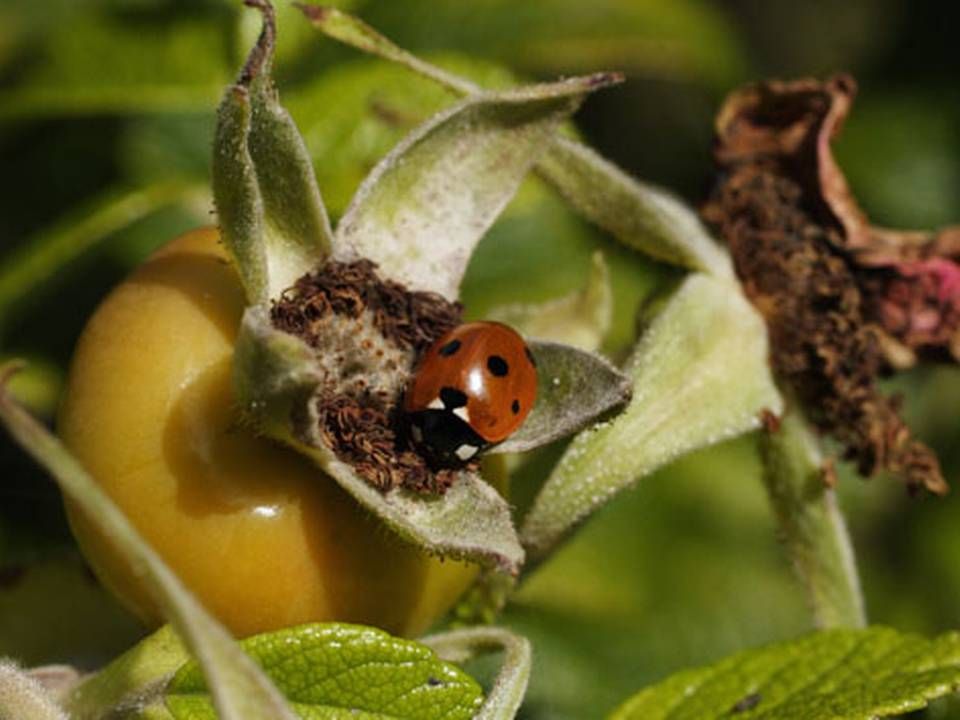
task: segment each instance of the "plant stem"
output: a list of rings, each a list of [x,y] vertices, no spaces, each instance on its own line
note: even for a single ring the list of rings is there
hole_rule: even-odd
[[[763,477],[786,551],[796,574],[806,590],[816,628],[860,628],[866,625],[864,605],[851,542],[833,490],[823,481],[823,459],[817,440],[801,415],[795,410],[787,410],[778,429],[762,434],[760,447],[764,470]]]
[[[451,662],[461,663],[474,657],[492,652],[503,651],[501,668],[483,706],[475,716],[475,720],[512,720],[516,715],[524,697],[530,675],[532,660],[532,650],[529,640],[498,627],[475,627],[426,637],[420,641],[434,650],[441,659]]]

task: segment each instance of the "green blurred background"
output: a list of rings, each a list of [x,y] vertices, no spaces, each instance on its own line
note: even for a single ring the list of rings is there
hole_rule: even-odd
[[[709,0],[357,0],[340,2],[407,48],[493,86],[603,68],[625,70],[628,82],[591,99],[576,120],[583,137],[637,176],[667,186],[696,204],[709,184],[711,119],[725,93],[747,80],[851,71],[862,91],[837,150],[857,194],[876,222],[924,229],[960,219],[960,68],[954,30],[960,17],[956,4],[894,0],[807,1]],[[33,364],[17,381],[17,392],[37,413],[52,420],[69,355],[85,319],[111,286],[160,243],[185,229],[212,221],[207,172],[213,109],[257,31],[258,19],[231,0],[2,0],[0,18],[0,357],[22,356]],[[638,688],[684,666],[712,661],[732,651],[799,634],[810,627],[804,601],[779,548],[758,473],[752,437],[677,462],[612,502],[526,583],[504,621],[534,639],[536,664],[524,718],[596,718]],[[3,437],[0,441],[0,651],[33,664],[67,660],[94,667],[133,642],[142,631],[104,595],[76,555],[52,483]],[[336,218],[367,171],[408,129],[452,98],[400,69],[361,56],[319,36],[291,8],[281,4],[278,76],[282,97],[306,137],[329,209]],[[547,299],[580,286],[598,247],[612,266],[617,313],[605,350],[621,358],[634,341],[637,307],[676,275],[619,247],[580,221],[547,189],[531,180],[481,245],[462,288],[470,315],[481,316],[500,303]],[[845,475],[840,490],[858,555],[871,621],[927,633],[960,627],[960,506],[956,497],[909,499],[899,485],[882,477],[866,483]],[[960,480],[960,371],[945,367],[916,370],[894,381],[914,429],[940,452],[950,479]],[[561,450],[552,447],[527,460],[515,481],[519,504],[529,497]],[[929,716],[959,716],[957,708],[941,704]]]

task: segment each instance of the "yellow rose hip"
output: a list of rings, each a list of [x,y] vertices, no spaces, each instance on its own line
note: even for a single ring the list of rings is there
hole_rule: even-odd
[[[432,558],[404,543],[306,459],[261,437],[238,421],[231,383],[233,347],[245,301],[242,289],[213,228],[186,233],[159,251],[110,294],[89,322],[77,347],[59,419],[59,430],[66,443],[154,548],[214,615],[240,636],[310,621],[337,620],[376,625],[396,634],[420,634],[448,609],[476,575],[476,566]],[[78,540],[99,577],[147,623],[162,621],[135,569],[124,564],[78,512],[68,505],[68,515]]]

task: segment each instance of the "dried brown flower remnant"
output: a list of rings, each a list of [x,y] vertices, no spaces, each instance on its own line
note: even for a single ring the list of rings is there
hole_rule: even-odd
[[[419,354],[443,334],[460,322],[463,306],[448,301],[435,293],[409,290],[395,281],[380,279],[374,262],[365,259],[347,263],[331,261],[315,272],[301,277],[274,306],[271,315],[275,326],[297,335],[315,347],[322,337],[316,329],[331,313],[356,320],[365,309],[371,311],[374,323],[387,341]]]
[[[458,472],[450,469],[431,470],[422,456],[411,449],[398,434],[396,420],[387,413],[373,405],[366,405],[348,397],[322,396],[316,402],[318,419],[321,435],[330,447],[334,448],[339,458],[353,465],[356,472],[377,488],[385,491],[400,485],[419,493],[444,493],[455,480]]]
[[[897,364],[896,356],[890,357],[893,364],[912,365],[918,355],[939,359],[960,360],[960,264],[943,257],[931,257],[880,266],[871,272],[864,271],[862,283],[872,317],[881,325],[885,332],[907,351],[903,362]]]
[[[954,322],[938,303],[951,297],[960,275],[948,259],[932,267],[905,261],[908,252],[918,253],[917,234],[899,234],[871,229],[830,154],[829,143],[848,112],[856,88],[851,78],[841,75],[828,81],[771,82],[745,88],[730,96],[718,115],[715,155],[719,168],[718,180],[703,215],[718,227],[728,243],[746,292],[768,321],[773,368],[803,404],[815,426],[839,439],[864,476],[886,469],[902,477],[911,489],[922,487],[940,494],[947,490],[935,454],[913,437],[897,413],[896,403],[877,391],[876,377],[890,367],[888,324],[896,322],[898,339],[941,338],[944,321]],[[920,306],[936,308],[937,318],[915,313]],[[929,238],[923,257],[944,241]]]
[[[270,309],[273,326],[297,336],[317,350],[317,360],[324,377],[313,407],[319,437],[343,460],[374,486],[384,491],[400,486],[419,492],[443,493],[458,476],[453,470],[434,470],[407,443],[400,424],[398,407],[403,387],[419,354],[460,321],[461,307],[433,293],[409,291],[398,283],[379,278],[375,264],[365,259],[347,263],[333,262],[299,279]]]

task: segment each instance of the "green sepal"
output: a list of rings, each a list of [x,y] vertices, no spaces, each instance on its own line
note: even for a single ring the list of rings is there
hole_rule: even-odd
[[[544,153],[537,166],[537,173],[553,186],[582,215],[624,244],[654,259],[733,281],[733,268],[728,255],[704,227],[694,210],[666,190],[633,178],[587,146],[564,137],[554,136],[549,150]]]
[[[255,305],[245,309],[236,341],[233,364],[234,386],[242,417],[268,436],[283,436],[290,432],[293,413],[308,402],[321,379],[315,370],[316,362],[313,350],[298,338],[273,327],[267,306]]]
[[[510,506],[503,497],[476,472],[463,470],[442,496],[429,497],[399,487],[382,493],[357,475],[349,464],[339,460],[329,449],[318,444],[310,445],[300,442],[292,446],[312,459],[357,500],[406,540],[435,555],[474,562],[495,568],[510,575],[518,574],[524,560],[524,553],[513,524]]]
[[[760,427],[763,411],[779,413],[783,405],[769,369],[767,337],[764,322],[734,284],[694,273],[683,282],[645,332],[626,368],[633,382],[633,397],[629,406],[615,419],[586,430],[575,438],[546,482],[525,520],[520,536],[531,557],[542,557],[585,517],[627,487],[667,463],[687,453]]]
[[[623,407],[630,399],[632,391],[630,379],[601,356],[566,345],[545,341],[529,340],[528,344],[536,361],[538,376],[538,387],[536,403],[521,427],[503,443],[494,447],[489,451],[503,453],[524,452],[568,436],[594,423],[601,417]]]
[[[263,30],[237,82],[228,88],[218,110],[213,163],[213,191],[222,239],[236,264],[249,304],[262,303],[277,297],[298,278],[319,265],[331,253],[332,232],[316,181],[309,153],[292,119],[280,104],[270,74],[275,32],[272,6],[261,0],[247,0],[247,4],[261,10],[264,19]]]
[[[589,148],[554,132],[536,165],[537,173],[557,188],[566,200],[587,219],[610,233],[621,242],[656,259],[727,279],[733,279],[732,265],[727,255],[705,229],[693,211],[665,190],[634,179]],[[433,65],[404,50],[358,18],[333,8],[297,5],[320,31],[338,41],[399,64],[461,95],[471,96],[483,92],[482,88],[472,82]]]
[[[338,259],[368,258],[378,264],[380,273],[414,290],[433,291],[451,300],[457,299],[460,282],[474,247],[516,193],[522,181],[562,121],[572,114],[588,93],[620,81],[618,74],[599,73],[589,76],[474,95],[441,112],[415,129],[376,166],[360,187],[336,229],[334,252]]]
[[[610,329],[613,317],[613,293],[609,269],[602,252],[597,251],[592,254],[589,275],[583,287],[565,296],[539,303],[506,305],[493,308],[486,314],[486,318],[508,324],[525,336],[564,344],[590,352],[598,350]]]

